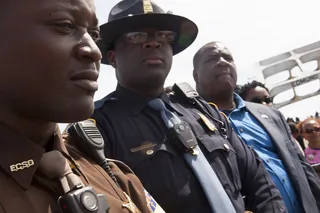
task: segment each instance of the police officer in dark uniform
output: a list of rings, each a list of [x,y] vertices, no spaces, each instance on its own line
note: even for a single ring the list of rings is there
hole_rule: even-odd
[[[184,159],[184,154],[176,145],[184,139],[175,140],[173,136],[178,136],[165,124],[164,111],[173,114],[183,121],[187,128],[189,124],[203,153],[210,165],[217,175],[222,185],[236,212],[242,213],[246,210],[257,212],[286,212],[282,199],[257,155],[243,144],[233,132],[225,118],[217,109],[213,110],[185,84],[176,85],[173,89],[174,95],[168,96],[163,90],[163,86],[172,64],[172,56],[186,49],[196,38],[198,31],[197,26],[190,20],[184,17],[166,13],[154,2],[147,0],[124,0],[113,7],[109,15],[109,22],[101,26],[102,39],[99,46],[103,54],[102,62],[115,68],[118,85],[115,91],[96,103],[96,108],[93,115],[106,143],[105,154],[110,157],[121,160],[128,164],[140,179],[145,187],[159,203],[166,212],[173,213],[181,212],[186,213],[200,212],[205,213],[213,212],[202,187],[194,172]],[[157,112],[155,106],[151,104],[155,99],[164,104],[161,113]],[[188,94],[184,93],[186,88]]]

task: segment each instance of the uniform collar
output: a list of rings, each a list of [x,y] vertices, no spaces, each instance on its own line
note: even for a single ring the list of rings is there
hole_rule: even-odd
[[[229,116],[232,112],[240,111],[241,110],[246,108],[245,102],[244,101],[238,94],[234,93],[233,95],[233,99],[235,104],[235,108],[234,108],[231,110],[222,110],[223,112],[224,113]]]
[[[145,108],[150,100],[138,94],[131,90],[127,89],[123,87],[118,84],[117,88],[116,89],[116,97],[120,100],[126,102],[126,107],[132,111],[132,113],[136,116]],[[170,106],[170,101],[168,96],[163,92],[159,97],[161,99],[168,105]]]
[[[35,173],[39,165],[41,159],[46,150],[42,147],[38,145],[34,142],[25,137],[10,127],[0,122],[0,133],[1,137],[0,148],[0,167],[20,185],[23,189],[27,190],[31,183]],[[65,145],[63,143],[61,135],[57,125],[55,132],[52,137],[51,143],[54,150],[59,150],[67,153]]]

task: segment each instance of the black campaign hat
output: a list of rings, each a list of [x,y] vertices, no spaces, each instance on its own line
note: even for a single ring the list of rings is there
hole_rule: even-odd
[[[100,26],[102,38],[98,43],[98,45],[103,55],[102,62],[104,64],[109,64],[106,54],[112,49],[115,41],[122,35],[128,32],[137,30],[143,28],[154,28],[160,30],[169,30],[176,33],[177,37],[172,44],[173,55],[177,54],[191,45],[196,38],[198,33],[198,29],[196,24],[190,20],[184,17],[167,13],[151,0],[123,0],[114,6],[111,10],[109,14],[108,22]]]

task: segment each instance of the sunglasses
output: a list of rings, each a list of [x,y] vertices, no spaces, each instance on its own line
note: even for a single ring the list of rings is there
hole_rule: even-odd
[[[313,128],[308,128],[304,129],[304,132],[309,134],[315,132],[320,132],[320,127],[311,127]]]
[[[148,32],[131,32],[124,34],[124,38],[128,43],[139,44],[147,42],[150,35]],[[176,38],[176,33],[171,31],[155,31],[153,36],[157,42],[168,43],[169,43],[173,42]]]
[[[249,102],[257,103],[260,104],[264,103],[269,104],[273,102],[273,98],[267,96],[262,99],[257,97],[256,97],[250,100]]]

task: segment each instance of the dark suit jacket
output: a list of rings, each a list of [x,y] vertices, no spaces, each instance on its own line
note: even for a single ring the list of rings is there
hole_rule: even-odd
[[[303,157],[294,139],[291,134],[290,129],[284,117],[280,111],[272,107],[265,106],[265,105],[246,102],[246,106],[248,110],[261,124],[270,135],[285,166],[289,174],[296,192],[301,200],[302,206],[306,213],[320,213],[320,180],[319,178],[313,169],[305,160],[304,155]]]

